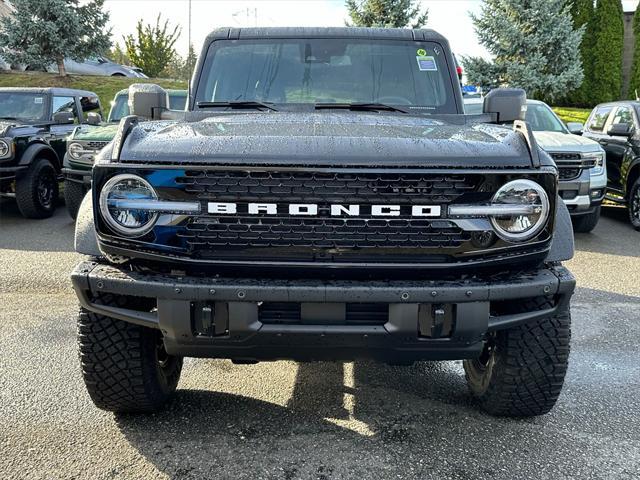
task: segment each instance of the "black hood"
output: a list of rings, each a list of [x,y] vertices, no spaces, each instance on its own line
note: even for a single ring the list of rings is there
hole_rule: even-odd
[[[7,135],[11,128],[20,124],[20,122],[16,120],[17,121],[9,120],[0,120],[0,137],[3,137]]]
[[[0,120],[0,137],[14,136],[26,134],[30,134],[39,131],[44,127],[41,125],[34,125],[17,120]]]
[[[352,112],[322,113],[254,112],[256,113],[222,114],[197,121],[177,122],[146,122],[135,127],[124,143],[120,157],[123,162],[180,164],[187,163],[262,164],[366,166],[491,167],[531,167],[531,156],[523,136],[509,128],[486,124],[471,124],[461,115],[452,116],[450,121],[437,118],[369,113],[357,114]]]

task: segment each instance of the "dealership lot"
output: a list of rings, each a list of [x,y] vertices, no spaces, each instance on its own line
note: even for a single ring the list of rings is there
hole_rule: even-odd
[[[148,416],[115,415],[96,410],[82,385],[75,344],[76,301],[67,275],[79,257],[73,252],[73,225],[62,207],[51,220],[23,220],[12,202],[0,200],[0,478],[283,478],[501,478],[599,478],[634,479],[640,477],[640,366],[640,235],[629,226],[624,210],[608,208],[594,233],[577,237],[577,256],[568,265],[577,277],[579,287],[573,302],[574,336],[568,381],[556,408],[547,416],[526,420],[496,419],[480,413],[468,397],[460,363],[421,363],[411,367],[394,367],[366,362],[302,364],[279,362],[240,367],[228,361],[187,360],[177,396],[165,412]]]

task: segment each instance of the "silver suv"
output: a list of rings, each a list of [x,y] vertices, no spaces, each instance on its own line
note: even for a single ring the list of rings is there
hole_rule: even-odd
[[[605,152],[598,142],[581,136],[583,124],[571,122],[565,125],[549,106],[543,102],[534,100],[527,100],[526,120],[530,125],[539,144],[555,161],[559,169],[560,179],[559,192],[570,212],[576,232],[586,233],[594,229],[598,221],[607,183]]]

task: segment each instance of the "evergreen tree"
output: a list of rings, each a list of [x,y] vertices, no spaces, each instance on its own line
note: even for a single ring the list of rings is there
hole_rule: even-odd
[[[138,21],[136,29],[137,37],[130,35],[124,37],[126,52],[131,62],[135,65],[143,70],[145,74],[151,77],[157,77],[174,58],[176,54],[174,46],[180,35],[181,30],[178,25],[170,32],[168,19],[161,25],[161,15],[158,15],[155,26],[150,24],[144,25],[142,19]]]
[[[582,106],[592,106],[589,98],[593,75],[593,47],[595,30],[594,11],[594,0],[573,0],[571,7],[571,13],[573,20],[574,27],[579,28],[584,26],[585,32],[580,45],[580,56],[583,68],[584,78],[582,84],[577,88],[569,93],[564,102],[571,105]]]
[[[187,57],[185,58],[176,53],[172,59],[160,74],[159,77],[166,78],[189,81],[191,77],[197,58],[193,45],[190,45]]]
[[[634,38],[634,53],[630,84],[629,89],[629,96],[632,98],[637,98],[637,96],[640,92],[640,3],[635,11],[633,24]]]
[[[189,44],[188,54],[185,60],[185,69],[183,79],[189,81],[190,81],[197,61],[197,55],[193,46],[193,44]]]
[[[406,27],[415,28],[420,28],[427,23],[428,15],[428,10],[422,12],[420,6],[420,2],[413,0],[346,0],[345,4],[353,24],[346,23],[348,26],[367,27],[402,28]]]
[[[623,12],[620,0],[597,0],[594,16],[594,39],[591,54],[593,58],[593,77],[590,83],[590,103],[593,104],[616,100],[620,99],[622,84],[622,61],[624,37]]]
[[[65,76],[64,59],[68,58],[81,61],[91,56],[104,54],[111,45],[110,37],[111,32],[105,28],[110,15],[103,10],[104,0],[90,0],[80,5],[78,0],[12,0],[14,14],[0,19],[0,55],[11,63],[43,68],[53,64],[57,64],[60,75]]]
[[[579,86],[583,78],[579,49],[585,26],[575,29],[569,8],[564,0],[486,0],[479,16],[471,15],[479,41],[494,57],[492,62],[477,58],[463,58],[463,63],[469,79],[471,83],[482,85],[492,79],[490,86],[505,85],[524,88],[530,98],[552,99],[565,95],[568,90]]]

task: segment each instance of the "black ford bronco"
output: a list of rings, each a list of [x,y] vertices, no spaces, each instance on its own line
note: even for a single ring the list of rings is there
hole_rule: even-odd
[[[576,281],[560,263],[574,255],[570,215],[557,194],[558,172],[552,159],[540,149],[522,117],[526,98],[523,90],[495,89],[485,100],[483,114],[465,116],[454,60],[446,40],[431,30],[342,28],[320,29],[217,29],[206,40],[193,78],[187,111],[177,120],[139,121],[165,109],[166,95],[158,86],[141,86],[130,93],[131,116],[122,119],[116,138],[96,157],[91,194],[84,198],[76,225],[76,249],[89,256],[71,274],[81,306],[78,330],[82,370],[89,394],[98,407],[114,411],[151,411],[160,407],[176,389],[184,356],[232,359],[237,364],[279,359],[348,361],[364,357],[402,365],[421,360],[463,360],[469,388],[483,409],[497,415],[527,416],[548,413],[559,396],[567,368],[570,336],[570,300]]]
[[[66,138],[77,125],[87,123],[91,114],[101,114],[101,106],[97,95],[92,92],[61,88],[1,88],[0,93],[0,195],[15,196],[19,210],[27,218],[43,218],[51,216],[55,209],[58,197],[58,183],[61,178],[61,171],[66,148]]]

